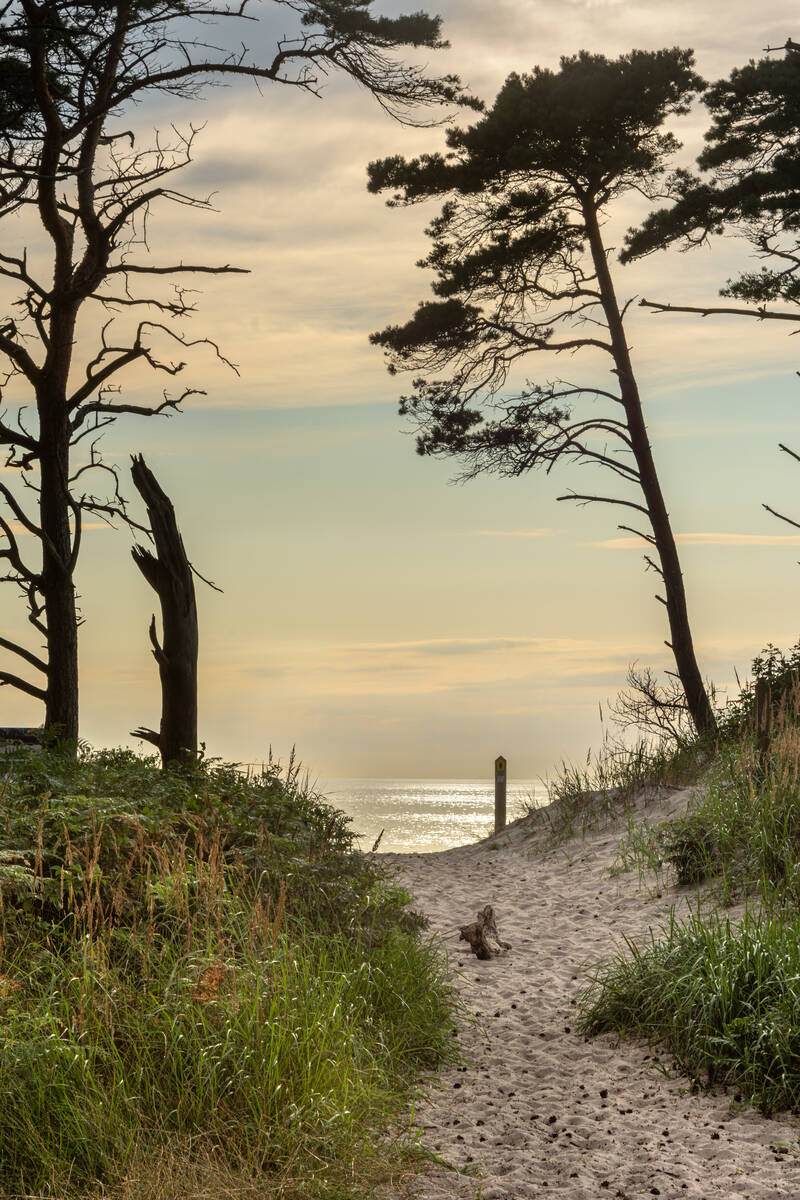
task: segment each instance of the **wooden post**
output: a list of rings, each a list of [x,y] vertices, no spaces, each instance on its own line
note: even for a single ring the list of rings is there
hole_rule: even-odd
[[[496,835],[506,827],[506,793],[507,771],[507,761],[502,755],[495,759],[494,768],[495,794],[495,814],[494,831]]]

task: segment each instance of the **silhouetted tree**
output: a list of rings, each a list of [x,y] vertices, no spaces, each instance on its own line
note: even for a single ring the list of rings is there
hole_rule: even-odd
[[[198,657],[199,643],[197,610],[192,566],[186,553],[172,503],[141,455],[133,455],[131,473],[135,486],[146,506],[154,552],[137,544],[132,549],[133,560],[158,597],[162,616],[162,642],[158,639],[155,614],[151,620],[149,634],[154,657],[158,665],[162,697],[159,732],[143,726],[132,732],[132,736],[143,738],[158,747],[164,767],[196,761],[198,746]]]
[[[639,229],[629,231],[622,261],[638,258],[677,243],[687,250],[704,243],[714,234],[732,233],[746,238],[763,264],[760,270],[745,272],[719,290],[722,296],[745,302],[750,307],[713,305],[693,306],[646,300],[640,303],[659,312],[678,312],[709,316],[744,316],[761,320],[800,321],[800,49],[797,43],[787,39],[784,58],[752,61],[710,87],[703,98],[712,115],[712,126],[706,134],[707,147],[697,160],[705,178],[681,170],[670,180],[674,205],[652,213]],[[765,510],[797,529],[799,522],[764,503]],[[779,449],[800,462],[800,456],[781,442]],[[767,307],[772,302],[783,302],[794,307],[774,309]]]
[[[712,114],[712,124],[705,136],[707,146],[697,160],[702,176],[681,169],[668,181],[673,204],[652,213],[639,229],[629,231],[621,258],[625,262],[677,243],[686,249],[705,243],[712,234],[734,233],[746,238],[765,265],[727,282],[719,294],[752,306],[687,306],[644,300],[643,305],[662,311],[735,315],[761,319],[799,321],[800,311],[767,309],[773,301],[800,303],[800,54],[797,45],[788,39],[785,58],[752,61],[709,87],[702,98]]]
[[[269,0],[269,11],[294,12],[297,32],[281,39],[264,62],[241,46],[231,53],[211,45],[209,25],[222,25],[220,37],[252,20],[250,0],[228,6],[204,0],[7,0],[0,2],[0,219],[27,215],[39,221],[41,236],[30,252],[12,247],[15,237],[30,236],[31,222],[7,223],[0,258],[0,274],[16,291],[10,314],[0,320],[0,354],[6,365],[3,399],[21,405],[18,416],[0,418],[0,445],[6,449],[5,472],[0,487],[0,555],[7,567],[4,578],[22,588],[32,626],[44,643],[43,653],[2,637],[0,645],[36,673],[37,683],[4,669],[0,681],[45,702],[45,724],[74,742],[78,734],[78,620],[73,582],[84,514],[127,518],[115,471],[100,455],[96,435],[120,414],[151,416],[174,411],[195,389],[166,393],[158,404],[133,403],[118,396],[121,373],[135,363],[171,377],[180,374],[185,362],[168,357],[162,345],[176,343],[180,354],[200,341],[219,351],[209,339],[188,340],[181,325],[195,305],[181,282],[200,273],[227,273],[240,268],[150,259],[146,225],[159,201],[204,209],[210,202],[174,189],[170,177],[190,160],[196,130],[176,131],[145,148],[124,123],[126,110],[150,95],[193,99],[211,85],[244,77],[318,93],[321,80],[334,69],[350,76],[401,122],[421,123],[427,107],[449,101],[466,102],[455,76],[437,78],[396,58],[398,47],[442,47],[439,20],[421,13],[393,18],[374,15],[372,0]],[[163,280],[173,284],[170,293],[145,288]],[[35,553],[24,551],[21,534],[30,534]],[[98,338],[97,305],[107,312]],[[82,441],[82,460],[75,466],[73,450]],[[91,477],[108,480],[97,495]]]
[[[463,463],[463,479],[485,472],[515,477],[539,466],[549,471],[562,458],[602,468],[627,485],[623,495],[572,491],[558,499],[621,505],[647,526],[635,530],[652,549],[646,562],[662,576],[674,658],[694,725],[703,733],[714,730],[714,716],[695,657],[678,554],[654,462],[623,323],[626,306],[619,307],[601,227],[609,207],[627,192],[652,190],[677,142],[662,126],[669,115],[686,111],[691,96],[702,86],[689,51],[670,49],[652,53],[636,51],[614,60],[584,52],[561,61],[560,72],[537,68],[529,75],[510,75],[488,114],[470,128],[448,130],[449,154],[429,154],[410,161],[395,157],[370,164],[369,189],[394,191],[393,204],[409,204],[439,196],[446,202],[428,230],[434,246],[422,265],[436,271],[435,300],[422,303],[406,325],[389,327],[371,337],[387,351],[391,371],[414,372],[413,392],[402,399],[401,410],[416,421],[420,454],[454,456]],[[560,381],[529,385],[512,395],[508,373],[531,358],[590,350],[616,375],[617,388]],[[575,407],[587,401],[598,404],[577,416]]]

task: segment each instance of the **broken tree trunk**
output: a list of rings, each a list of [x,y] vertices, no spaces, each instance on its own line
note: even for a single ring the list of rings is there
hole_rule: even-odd
[[[460,939],[469,942],[472,951],[478,959],[487,960],[499,955],[511,948],[510,944],[500,939],[495,921],[492,907],[488,905],[478,912],[476,921],[466,926],[460,927]]]
[[[156,553],[137,545],[132,548],[132,558],[158,596],[162,613],[163,645],[158,642],[155,614],[151,621],[149,633],[160,676],[162,696],[162,713],[159,733],[142,727],[132,733],[158,746],[164,768],[171,763],[193,761],[197,755],[197,689],[198,625],[193,573],[177,525],[173,505],[139,454],[132,457],[131,477],[146,506]]]

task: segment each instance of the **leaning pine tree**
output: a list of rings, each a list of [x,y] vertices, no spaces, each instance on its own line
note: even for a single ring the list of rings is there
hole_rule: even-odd
[[[621,527],[641,536],[651,549],[646,560],[662,577],[673,655],[692,721],[702,735],[714,732],[715,717],[695,656],[678,553],[652,453],[623,323],[625,311],[617,300],[601,229],[608,208],[629,191],[650,192],[679,142],[662,128],[668,116],[685,112],[692,96],[703,87],[689,50],[667,49],[657,52],[633,52],[613,61],[586,52],[562,60],[559,72],[537,68],[529,75],[510,75],[491,110],[470,128],[448,130],[449,154],[428,154],[410,161],[395,156],[369,165],[369,190],[393,192],[390,206],[444,197],[443,208],[428,230],[434,246],[422,265],[435,270],[434,300],[421,303],[406,325],[389,327],[371,337],[387,351],[390,372],[413,371],[413,391],[401,401],[401,411],[415,419],[419,454],[453,456],[463,464],[462,479],[487,471],[510,477],[566,459],[604,468],[625,485],[622,494],[571,491],[560,499],[614,504],[630,511],[644,528]],[[606,360],[616,378],[615,388],[557,381],[513,391],[509,373],[533,356],[578,351]]]

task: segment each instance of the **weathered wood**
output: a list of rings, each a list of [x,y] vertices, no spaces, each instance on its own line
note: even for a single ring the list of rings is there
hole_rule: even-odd
[[[163,644],[158,641],[155,614],[151,621],[149,633],[161,680],[162,706],[159,733],[143,727],[133,731],[133,736],[143,737],[158,747],[163,765],[194,760],[197,754],[197,690],[198,624],[193,574],[177,524],[173,505],[140,455],[132,457],[132,479],[146,506],[156,553],[137,545],[132,548],[132,557],[143,576],[158,595],[162,614]]]
[[[460,939],[468,942],[473,953],[481,960],[487,960],[500,955],[511,948],[510,944],[500,938],[495,921],[492,907],[488,905],[477,913],[476,921],[468,925],[460,927]]]
[[[507,761],[503,755],[495,759],[494,770],[495,791],[494,828],[495,835],[500,832],[506,827],[506,795],[507,773]]]

